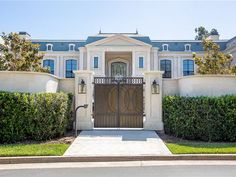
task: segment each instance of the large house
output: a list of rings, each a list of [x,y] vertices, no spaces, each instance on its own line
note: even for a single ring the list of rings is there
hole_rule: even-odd
[[[51,74],[39,73],[5,72],[0,73],[2,75],[0,89],[9,91],[44,92],[54,92],[59,91],[70,92],[74,94],[75,102],[76,107],[84,104],[88,104],[87,110],[78,111],[75,128],[83,130],[85,129],[102,128],[142,128],[152,130],[163,130],[162,113],[162,95],[201,96],[216,96],[236,93],[236,87],[235,76],[223,75],[219,76],[215,75],[205,76],[194,75],[197,69],[192,57],[192,53],[195,52],[199,55],[204,55],[203,50],[202,41],[192,40],[151,40],[148,36],[144,36],[137,33],[100,33],[94,36],[90,36],[85,40],[63,40],[31,39],[26,32],[20,32],[20,36],[28,38],[34,43],[40,44],[40,52],[44,53],[42,65],[50,68]],[[220,50],[226,53],[231,53],[234,58],[233,62],[236,63],[236,37],[228,40],[220,40],[218,35],[209,37],[220,46]]]
[[[40,44],[40,51],[44,52],[45,54],[42,65],[50,67],[51,73],[59,77],[66,78],[70,78],[74,77],[73,70],[90,70],[94,71],[96,76],[142,76],[144,71],[152,71],[159,70],[164,71],[163,78],[174,79],[182,76],[193,75],[196,71],[196,67],[192,58],[192,53],[195,52],[202,56],[203,52],[202,42],[197,40],[152,40],[147,36],[138,34],[138,32],[134,33],[102,33],[100,32],[96,35],[92,36],[88,36],[86,40],[58,40],[36,39],[31,39],[33,43],[37,43]],[[232,53],[235,59],[234,63],[236,63],[236,37],[228,40],[220,40],[218,35],[210,36],[220,47],[220,49],[226,53]],[[28,34],[24,32],[20,32],[20,35],[28,36]]]

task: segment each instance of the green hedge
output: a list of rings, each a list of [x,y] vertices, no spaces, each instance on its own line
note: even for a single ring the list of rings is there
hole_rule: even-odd
[[[168,96],[164,97],[163,102],[163,117],[165,133],[176,136],[181,138],[193,140],[214,141],[236,141],[236,96],[232,96],[210,97],[188,97],[172,96]]]
[[[20,93],[0,92],[0,143],[7,143],[28,140],[45,140],[60,136],[64,133],[67,125],[71,109],[71,100],[72,96],[64,93],[40,93],[34,94],[24,93]]]

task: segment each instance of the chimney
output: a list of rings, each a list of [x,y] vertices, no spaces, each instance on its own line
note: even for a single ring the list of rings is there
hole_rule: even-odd
[[[211,35],[206,39],[209,39],[215,41],[219,40],[219,35]]]
[[[27,32],[21,31],[20,33],[19,31],[19,36],[26,39],[30,39],[31,37]]]

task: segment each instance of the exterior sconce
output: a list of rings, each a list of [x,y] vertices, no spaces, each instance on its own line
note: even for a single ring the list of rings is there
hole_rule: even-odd
[[[78,85],[78,93],[81,94],[85,94],[86,92],[86,85],[84,80],[82,79],[80,83]]]
[[[152,84],[152,94],[159,94],[160,92],[160,86],[159,85],[156,81],[155,79]]]

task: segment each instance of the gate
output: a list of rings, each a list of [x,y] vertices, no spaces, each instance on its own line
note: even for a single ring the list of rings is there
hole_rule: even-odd
[[[95,77],[94,80],[94,127],[105,127],[136,128],[142,128],[143,126],[143,77],[123,77],[119,78],[111,77]]]

